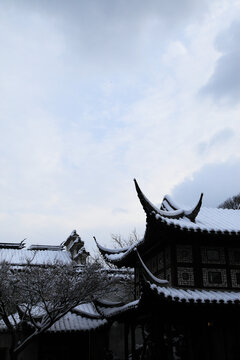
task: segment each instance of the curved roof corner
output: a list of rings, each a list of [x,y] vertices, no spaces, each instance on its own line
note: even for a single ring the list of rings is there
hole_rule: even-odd
[[[201,208],[202,203],[203,193],[202,193],[198,202],[196,206],[189,210],[185,210],[180,207],[173,202],[170,198],[169,196],[165,196],[162,203],[161,208],[159,209],[151,203],[143,193],[140,188],[135,178],[134,181],[137,193],[140,201],[143,207],[143,208],[148,215],[155,214],[157,214],[164,218],[173,219],[180,219],[184,217],[188,218],[191,222],[195,222],[195,220]]]

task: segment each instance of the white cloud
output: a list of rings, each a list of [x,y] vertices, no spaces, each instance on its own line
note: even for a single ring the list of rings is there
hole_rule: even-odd
[[[209,152],[216,149],[216,148],[224,146],[224,147],[228,147],[230,143],[231,140],[232,142],[235,135],[233,129],[228,128],[224,128],[215,134],[207,141],[200,142],[197,146],[197,149],[200,156],[209,155]]]
[[[215,45],[215,40],[224,29],[236,19],[239,9],[238,2],[231,6],[226,1],[212,2],[187,1],[157,2],[148,3],[119,1],[110,6],[109,2],[80,1],[15,2],[13,6],[1,5],[0,38],[3,50],[0,60],[0,130],[1,134],[0,153],[1,174],[0,181],[1,206],[0,211],[2,235],[6,240],[17,241],[27,236],[30,242],[60,243],[75,227],[87,242],[87,246],[92,246],[92,235],[96,235],[104,242],[109,242],[111,233],[122,233],[126,236],[135,227],[143,232],[145,217],[135,193],[132,179],[136,177],[143,189],[153,202],[159,203],[165,193],[169,193],[180,183],[206,166],[222,163],[229,164],[232,158],[239,159],[239,103],[233,108],[219,107],[208,99],[198,96],[199,91],[209,80],[221,55]],[[209,180],[209,189],[214,185]],[[232,172],[233,168],[229,165],[228,170]]]

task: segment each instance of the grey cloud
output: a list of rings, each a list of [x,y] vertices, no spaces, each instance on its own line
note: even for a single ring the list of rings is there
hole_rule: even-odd
[[[201,18],[208,10],[208,1],[204,0],[200,2],[196,0],[168,1],[161,1],[155,0],[147,2],[143,0],[134,0],[130,1],[124,0],[115,1],[109,0],[100,0],[79,1],[75,0],[67,1],[60,0],[40,1],[34,1],[15,1],[15,6],[26,11],[35,12],[49,17],[49,21],[55,23],[65,36],[69,54],[71,54],[77,63],[81,64],[84,59],[88,59],[89,65],[93,63],[95,68],[104,66],[108,68],[121,64],[125,68],[130,66],[134,70],[142,61],[152,49],[152,45],[149,45],[149,41],[153,36],[157,43],[157,49],[162,48],[171,37],[179,37],[185,25],[192,23],[197,19]]]
[[[222,54],[218,60],[213,74],[206,85],[202,89],[199,94],[210,96],[216,101],[220,101],[228,104],[238,103],[240,99],[240,50],[239,46],[240,30],[240,21],[238,22],[234,21],[231,26],[217,37],[215,44],[216,47]]]
[[[240,180],[240,160],[237,160],[232,162],[209,164],[204,166],[190,178],[185,179],[182,183],[178,184],[172,191],[172,195],[175,200],[181,204],[189,206],[193,206],[201,192],[205,193],[203,202],[204,206],[216,207],[222,202],[229,197],[239,193],[240,189],[239,178]]]
[[[204,155],[208,153],[213,149],[220,146],[225,145],[228,141],[234,137],[234,132],[233,130],[229,128],[225,128],[214,134],[208,141],[202,142],[197,145],[197,153],[200,155]]]
[[[147,2],[144,0],[133,0],[129,1],[125,0],[114,1],[108,0],[104,0],[100,1],[96,0],[91,0],[87,1],[75,0],[66,1],[62,0],[44,0],[40,2],[35,2],[28,0],[24,0],[20,1],[15,1],[15,4],[25,8],[26,9],[34,9],[40,11],[46,11],[50,12],[55,16],[60,14],[66,18],[71,17],[77,19],[79,24],[82,22],[87,23],[89,18],[100,20],[102,18],[107,18],[109,23],[120,18],[127,20],[132,20],[132,24],[138,19],[144,18],[150,16],[157,16],[167,20],[171,19],[180,22],[185,21],[193,16],[202,16],[208,8],[208,1],[206,0],[200,2],[197,0],[183,0],[180,2],[177,0],[168,1],[162,0],[154,0]],[[108,23],[102,24],[107,27]]]

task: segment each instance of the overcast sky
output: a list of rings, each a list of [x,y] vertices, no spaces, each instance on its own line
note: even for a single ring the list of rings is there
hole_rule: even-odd
[[[96,236],[100,243],[110,245],[111,233],[126,235],[135,228],[141,236],[145,226],[145,216],[135,193],[133,178],[137,179],[142,190],[151,201],[159,204],[166,193],[172,195],[175,201],[190,207],[194,205],[200,194],[204,191],[204,205],[214,207],[230,196],[240,193],[240,0],[150,0],[67,0],[1,0],[0,5],[0,162],[1,166],[0,187],[0,241],[20,241],[27,237],[27,244],[60,244],[75,228],[82,237],[89,251],[93,248],[92,236]]]

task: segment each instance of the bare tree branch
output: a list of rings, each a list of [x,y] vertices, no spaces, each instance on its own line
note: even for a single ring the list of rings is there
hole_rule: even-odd
[[[81,303],[92,300],[95,296],[100,297],[106,294],[111,288],[111,283],[107,275],[101,271],[98,264],[87,265],[83,268],[77,268],[71,265],[63,265],[57,262],[51,266],[33,266],[30,261],[22,270],[13,272],[10,265],[6,263],[0,263],[1,276],[0,281],[0,314],[5,324],[12,336],[12,341],[13,345],[11,351],[12,359],[16,359],[18,353],[20,353],[31,340],[49,328],[70,310]],[[19,336],[19,332],[26,324],[28,331],[27,336],[23,339]]]
[[[234,196],[227,199],[222,203],[218,206],[218,208],[229,209],[233,209],[235,210],[240,209],[240,192],[239,194]]]

